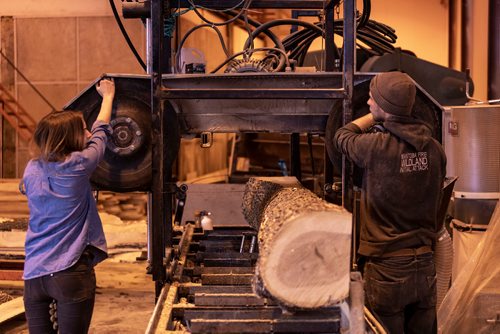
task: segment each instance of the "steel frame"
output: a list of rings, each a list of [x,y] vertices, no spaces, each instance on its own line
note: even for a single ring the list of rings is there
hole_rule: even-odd
[[[167,140],[167,134],[174,132],[176,124],[168,121],[169,113],[164,106],[164,100],[175,98],[199,98],[199,94],[217,95],[218,99],[231,98],[238,98],[238,94],[244,94],[248,97],[248,90],[240,91],[210,88],[210,92],[200,90],[196,90],[191,87],[177,90],[164,88],[161,77],[170,70],[169,59],[163,56],[170,54],[171,45],[169,40],[163,37],[164,12],[168,16],[171,8],[182,7],[189,7],[189,2],[184,0],[180,1],[150,0],[150,18],[148,24],[148,63],[151,82],[152,136],[153,145],[152,152],[152,161],[153,177],[151,193],[151,217],[150,221],[151,263],[150,268],[155,284],[157,299],[164,285],[168,283],[167,265],[170,261],[169,254],[172,254],[172,212],[176,186],[172,179],[172,167],[166,159],[171,149]],[[355,16],[356,8],[354,0],[344,0],[344,37],[342,83],[342,89],[330,89],[318,92],[313,89],[305,89],[299,90],[291,88],[268,89],[253,92],[261,98],[286,100],[292,98],[309,98],[313,95],[318,94],[315,98],[343,99],[343,123],[351,122],[352,118],[352,102],[354,82],[355,60]],[[254,0],[250,8],[325,9],[326,29],[325,33],[326,71],[334,71],[334,1],[329,1],[325,7],[323,1],[312,1],[290,0],[281,1],[273,0]],[[199,0],[197,4],[213,8],[228,7],[228,1],[212,0]],[[346,170],[344,167],[342,178],[344,182],[346,176]],[[240,1],[234,0],[234,5]],[[346,189],[342,191],[345,197]]]
[[[341,1],[328,1],[325,7],[325,1],[319,0],[287,0],[283,1],[273,0],[254,0],[249,8],[274,9],[321,9],[334,6],[332,5]],[[234,6],[241,2],[240,0],[196,0],[197,5],[209,8],[223,9]],[[189,8],[190,4],[188,0],[182,0],[178,1],[172,2],[172,8]]]
[[[322,0],[289,0],[285,1],[269,0],[253,0],[250,8],[273,9],[321,9],[331,7],[341,1],[330,1],[327,3]],[[142,18],[150,14],[152,2],[157,0],[146,0],[141,2],[126,2],[122,4],[123,12],[123,16],[126,18]],[[241,0],[196,0],[196,5],[214,9],[225,9],[229,7],[233,7],[238,4]],[[171,8],[189,8],[190,4],[188,0],[181,0],[179,1],[173,1],[169,4]]]

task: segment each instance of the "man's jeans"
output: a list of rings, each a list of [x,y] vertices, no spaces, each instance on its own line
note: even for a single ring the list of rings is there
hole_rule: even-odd
[[[25,281],[24,302],[29,331],[30,334],[47,333],[58,333],[53,327],[50,317],[49,311],[51,302],[55,299],[57,306],[57,320],[60,334],[71,333],[87,333],[89,328],[94,306],[96,282],[95,274],[92,264],[91,256],[88,252],[84,252],[78,262],[70,268],[63,271]]]
[[[437,333],[436,310],[436,272],[432,253],[415,256],[404,256],[384,258],[369,258],[364,267],[364,274],[366,294],[366,304],[391,334],[413,333],[418,334]]]

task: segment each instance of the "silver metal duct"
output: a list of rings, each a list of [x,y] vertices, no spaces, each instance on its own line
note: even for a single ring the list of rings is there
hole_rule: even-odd
[[[447,175],[460,177],[455,186],[453,216],[467,224],[488,224],[500,195],[500,134],[498,130],[500,123],[500,106],[483,105],[475,106],[462,106],[446,108],[443,123],[443,142],[448,161],[447,166]]]
[[[448,161],[447,170],[447,175],[460,176],[455,186],[455,192],[464,193],[465,198],[467,193],[476,193],[475,197],[490,198],[497,198],[500,191],[500,106],[484,105],[476,106],[461,106],[446,108],[443,126],[444,145]]]

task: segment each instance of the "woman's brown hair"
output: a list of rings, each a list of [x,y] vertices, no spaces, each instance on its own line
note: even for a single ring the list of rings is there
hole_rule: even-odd
[[[53,111],[41,119],[35,130],[32,143],[32,155],[37,158],[47,161],[63,161],[71,152],[83,150],[85,145],[84,134],[84,123],[82,113],[77,111]]]

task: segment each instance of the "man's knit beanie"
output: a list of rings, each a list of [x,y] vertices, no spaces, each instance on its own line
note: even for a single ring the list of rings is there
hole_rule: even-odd
[[[377,74],[372,80],[370,84],[370,88],[371,96],[381,109],[387,113],[400,116],[410,116],[414,102],[415,101],[416,89],[415,85],[408,75],[401,72],[386,72]]]

